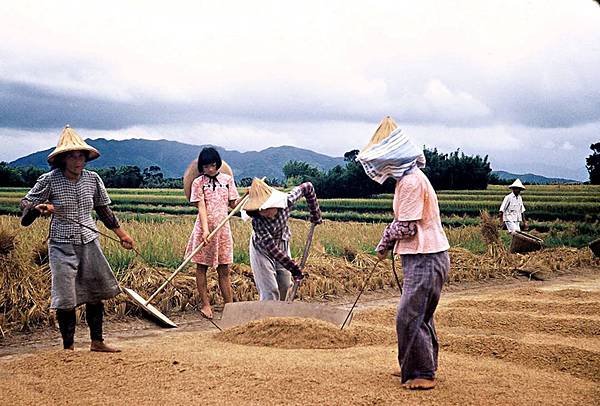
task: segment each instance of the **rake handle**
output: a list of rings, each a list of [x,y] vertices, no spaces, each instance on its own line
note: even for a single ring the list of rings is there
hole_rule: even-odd
[[[303,270],[307,260],[315,229],[316,225],[315,223],[311,223],[303,253],[299,267]],[[291,289],[286,297],[286,301],[292,303],[295,299],[295,297],[302,281],[302,279],[295,280]]]
[[[145,306],[149,304],[174,278],[191,260],[206,244],[204,240],[203,242],[196,247],[184,260],[182,263],[167,279],[148,299],[144,304]],[[209,235],[206,240],[210,240],[216,233],[218,231],[237,213],[246,202],[249,198],[248,191],[243,195],[242,199],[235,208],[231,211],[227,217],[223,219]]]
[[[346,323],[350,317],[360,297],[366,288],[369,281],[377,266],[381,261],[382,260],[377,260],[373,267],[369,273],[362,288],[359,293],[343,323],[340,329],[341,331],[345,327]]]

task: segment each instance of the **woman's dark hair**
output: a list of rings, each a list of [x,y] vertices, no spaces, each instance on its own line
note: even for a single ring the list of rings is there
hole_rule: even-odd
[[[201,174],[203,171],[203,166],[210,164],[216,164],[217,169],[221,168],[222,162],[221,158],[218,152],[214,148],[210,147],[205,147],[207,148],[203,148],[198,157],[198,165],[197,163],[198,170]]]
[[[246,211],[246,213],[249,217],[254,218],[258,218],[259,216],[259,211],[257,210],[252,210],[250,211]]]
[[[66,166],[66,162],[65,161],[66,155],[70,152],[75,152],[73,151],[69,151],[58,154],[53,161],[50,165],[51,169],[59,169],[64,170]],[[89,151],[82,150],[79,152],[81,152],[85,155],[85,159],[87,163],[89,160],[89,155],[90,155]]]

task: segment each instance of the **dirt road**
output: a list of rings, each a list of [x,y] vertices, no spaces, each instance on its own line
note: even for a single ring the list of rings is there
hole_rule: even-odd
[[[595,269],[545,282],[522,282],[446,292],[436,317],[441,347],[438,388],[427,392],[409,392],[390,373],[397,370],[394,328],[395,298],[382,298],[364,303],[355,319],[354,328],[361,332],[356,345],[342,349],[289,349],[234,344],[217,340],[214,329],[205,322],[190,322],[176,330],[160,330],[141,323],[109,323],[107,340],[123,349],[121,354],[98,354],[87,351],[86,329],[80,327],[76,352],[66,352],[59,349],[57,332],[52,339],[39,335],[38,341],[7,345],[0,350],[0,403],[5,404],[194,404],[457,404],[564,404],[583,405],[600,404],[600,270]]]

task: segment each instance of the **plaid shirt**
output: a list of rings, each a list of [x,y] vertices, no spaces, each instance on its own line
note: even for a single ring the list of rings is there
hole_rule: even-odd
[[[385,229],[382,237],[376,248],[377,252],[393,249],[397,240],[404,239],[414,236],[417,232],[416,221],[405,221],[393,220]]]
[[[96,230],[95,222],[92,217],[92,210],[96,207],[109,205],[111,201],[101,179],[97,173],[85,170],[84,169],[79,180],[75,182],[66,178],[60,169],[56,169],[41,176],[35,185],[24,198],[34,206],[47,202],[53,204],[57,215],[53,215],[51,220],[49,237],[53,242],[79,244],[86,244],[98,237],[98,233],[64,218],[74,220]]]
[[[257,247],[261,248],[273,259],[281,264],[295,275],[302,274],[299,266],[284,252],[278,247],[278,243],[282,241],[289,241],[291,234],[288,223],[290,212],[296,202],[304,195],[306,199],[310,214],[310,222],[317,224],[322,223],[321,213],[314,189],[313,185],[308,181],[292,189],[288,194],[288,207],[282,209],[278,209],[277,215],[272,219],[259,216],[252,219],[253,233],[253,242]]]

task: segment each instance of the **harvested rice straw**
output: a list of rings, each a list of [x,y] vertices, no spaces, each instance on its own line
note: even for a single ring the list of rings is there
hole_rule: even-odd
[[[0,256],[6,256],[15,249],[16,243],[16,233],[3,228],[0,231]]]
[[[498,230],[499,226],[495,218],[491,216],[487,210],[482,210],[480,215],[481,219],[481,225],[480,229],[482,237],[488,248],[488,254],[495,256],[499,252],[505,251],[500,239]]]

